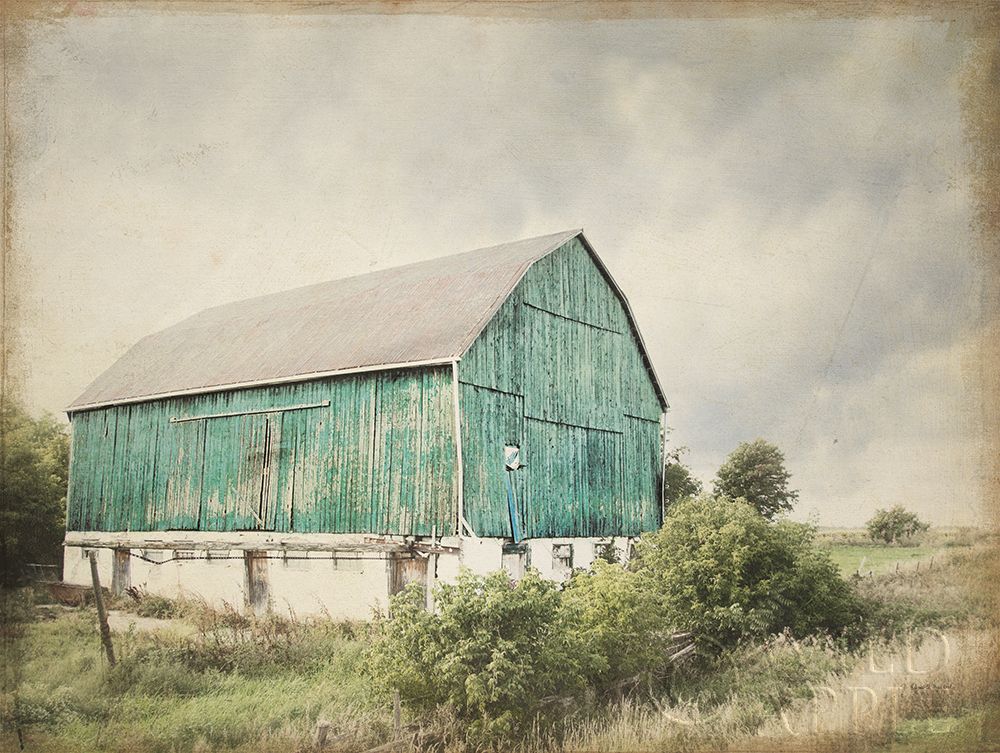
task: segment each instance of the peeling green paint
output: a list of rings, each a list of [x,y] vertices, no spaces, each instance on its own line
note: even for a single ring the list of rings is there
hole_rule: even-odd
[[[78,413],[73,416],[72,486],[68,503],[69,530],[264,530],[310,532],[363,532],[425,535],[451,532],[455,524],[457,491],[451,370],[440,368],[385,372],[127,405]],[[327,401],[329,406],[267,413],[254,411]],[[245,414],[171,423],[170,418],[241,412]]]
[[[251,530],[421,535],[456,533],[460,482],[466,518],[479,536],[511,536],[503,460],[504,446],[517,445],[526,466],[512,473],[518,513],[526,537],[634,535],[660,525],[661,406],[624,305],[580,241],[575,238],[533,265],[461,359],[458,368],[463,477],[458,479],[452,368],[436,366],[334,377],[277,386],[217,392],[79,412],[72,416],[73,445],[68,510],[69,530]]]
[[[465,515],[480,536],[511,536],[503,478],[502,452],[504,444],[520,445],[526,467],[515,472],[520,516],[526,537],[635,535],[660,525],[661,406],[622,302],[581,243],[575,238],[533,266],[460,361]]]

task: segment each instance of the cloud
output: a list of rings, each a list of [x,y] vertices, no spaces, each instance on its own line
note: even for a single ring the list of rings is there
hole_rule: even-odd
[[[981,324],[976,303],[982,283],[973,261],[957,87],[964,47],[943,25],[917,21],[677,20],[630,22],[523,22],[423,16],[278,18],[257,14],[198,16],[139,13],[34,26],[10,96],[12,125],[18,134],[16,219],[22,313],[18,335],[30,404],[56,411],[138,338],[212,304],[581,224],[629,295],[672,403],[673,440],[691,446],[694,468],[707,479],[737,442],[761,435],[784,447],[803,494],[801,515],[817,509],[823,522],[858,522],[894,489],[941,522],[972,520],[962,501],[943,510],[934,502],[954,493],[971,500],[975,474],[962,454],[979,439],[976,427],[953,416],[969,386],[951,365]]]

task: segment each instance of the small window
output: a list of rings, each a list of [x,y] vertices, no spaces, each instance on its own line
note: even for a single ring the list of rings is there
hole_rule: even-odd
[[[502,548],[501,563],[502,569],[515,581],[519,580],[524,576],[527,566],[527,558],[528,552],[527,547],[522,544],[507,544]]]
[[[556,572],[567,572],[572,570],[573,559],[572,544],[553,544],[553,570]]]
[[[191,550],[174,550],[174,560],[190,560],[195,559],[195,552]]]

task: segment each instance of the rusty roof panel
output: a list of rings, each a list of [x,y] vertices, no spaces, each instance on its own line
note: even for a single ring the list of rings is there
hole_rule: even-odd
[[[533,263],[582,232],[573,230],[336,280],[213,307],[139,341],[97,379],[67,409],[73,411],[106,404],[153,398],[181,392],[205,391],[309,377],[338,371],[450,360],[460,356]]]

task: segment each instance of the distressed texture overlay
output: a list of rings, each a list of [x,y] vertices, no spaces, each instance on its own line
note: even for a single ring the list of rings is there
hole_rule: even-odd
[[[57,414],[140,339],[211,306],[581,225],[628,296],[669,404],[670,445],[689,445],[692,469],[707,480],[737,442],[763,436],[782,447],[801,497],[795,515],[825,525],[861,525],[876,507],[902,503],[938,525],[997,525],[1000,494],[1000,187],[1000,17],[993,3],[670,3],[156,4],[10,2],[3,5],[2,395]],[[623,389],[635,406],[606,406],[609,415],[575,415],[580,403],[546,404],[523,387],[524,373],[496,373],[485,350],[470,354],[461,377],[464,400],[495,420],[461,429],[500,442],[511,425],[537,442],[574,442],[580,453],[619,457],[655,429],[656,397]],[[573,342],[574,328],[539,304],[548,294],[525,285],[483,345],[510,349],[554,336]],[[610,373],[631,373],[620,314],[587,299],[566,304],[600,320],[579,346],[606,353]],[[114,514],[146,527],[200,524],[176,487],[162,490],[162,509],[120,506]],[[452,375],[433,371],[408,393],[448,414],[441,387]],[[361,415],[373,398],[358,378],[335,398]],[[290,530],[292,513],[263,500],[257,514]],[[278,436],[315,437],[304,413]],[[420,530],[454,517],[426,503]],[[275,440],[267,418],[258,416],[261,447]],[[239,516],[219,490],[213,514]],[[142,442],[143,409],[124,409]],[[397,517],[424,504],[419,488],[411,506],[395,500]],[[474,524],[488,527],[505,512],[484,510]],[[78,509],[70,523],[99,518],[103,511]],[[98,413],[79,430],[103,436]],[[580,387],[570,371],[548,376]],[[515,317],[521,343],[502,327]],[[142,489],[144,477],[115,481]],[[330,396],[288,396],[304,404]]]

